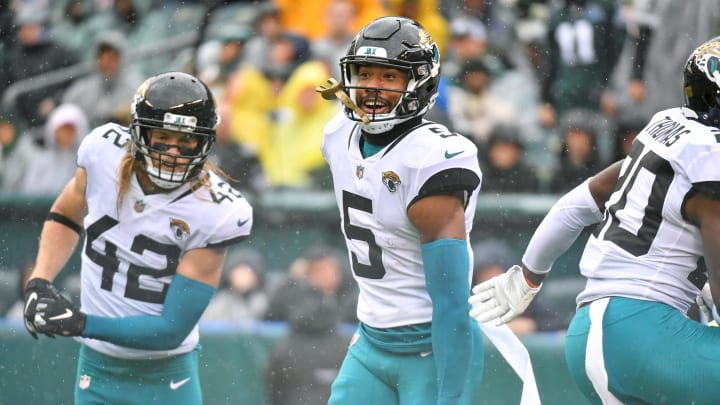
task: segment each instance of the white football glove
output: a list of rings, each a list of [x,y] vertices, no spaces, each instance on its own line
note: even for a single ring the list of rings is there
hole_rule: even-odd
[[[473,307],[469,314],[479,322],[484,323],[489,322],[495,326],[499,326],[509,322],[523,313],[539,291],[540,291],[541,285],[533,289],[526,281],[521,266],[514,265],[504,273],[477,285],[472,289],[473,295],[469,298],[469,302]]]
[[[709,284],[705,283],[702,289],[700,294],[696,298],[696,302],[698,306],[701,313],[701,323],[711,324],[712,326],[716,326],[720,317],[717,312],[711,293]]]

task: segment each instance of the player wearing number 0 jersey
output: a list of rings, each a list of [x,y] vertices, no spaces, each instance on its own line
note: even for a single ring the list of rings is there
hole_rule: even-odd
[[[717,305],[720,290],[720,36],[699,46],[689,57],[684,70],[686,106],[657,112],[635,140],[628,156],[563,196],[552,208],[533,235],[523,257],[523,266],[514,266],[505,273],[473,288],[471,315],[480,321],[507,322],[525,309],[539,288],[531,289],[525,279],[538,285],[550,270],[555,259],[569,247],[584,227],[599,222],[586,244],[579,266],[588,283],[577,299],[578,309],[567,331],[565,351],[569,371],[580,390],[593,404],[715,404],[719,396],[720,330],[692,320],[686,315],[693,304],[705,302],[697,299],[706,281]]]
[[[357,313],[360,325],[331,389],[329,404],[470,404],[482,377],[482,340],[478,326],[467,314],[471,274],[469,238],[481,179],[476,148],[471,141],[439,124],[424,120],[423,115],[434,105],[439,79],[439,56],[435,42],[416,21],[400,17],[382,17],[365,26],[351,44],[347,56],[340,60],[344,89],[367,117],[365,122],[356,109],[346,108],[326,125],[321,149],[330,169],[352,270],[359,287]]]
[[[227,247],[246,238],[251,231],[253,211],[247,201],[220,176],[222,172],[206,160],[215,140],[215,131],[219,118],[211,92],[206,85],[193,76],[179,72],[168,72],[150,78],[140,86],[131,104],[132,123],[129,128],[108,124],[98,127],[85,137],[78,152],[76,174],[55,201],[43,227],[36,263],[25,291],[25,325],[34,338],[39,332],[51,336],[77,336],[81,343],[74,399],[74,404],[202,404],[198,365],[199,338],[197,325],[218,284]],[[81,307],[61,295],[52,283],[79,242],[82,230],[86,233],[81,255]]]

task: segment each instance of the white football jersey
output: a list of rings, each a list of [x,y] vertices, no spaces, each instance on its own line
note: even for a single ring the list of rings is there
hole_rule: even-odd
[[[442,125],[425,121],[372,156],[363,159],[360,148],[361,132],[356,122],[348,119],[340,112],[325,128],[322,150],[331,170],[337,202],[340,209],[341,224],[354,277],[359,285],[358,320],[377,329],[430,322],[432,317],[432,303],[426,287],[419,234],[407,215],[407,209],[418,199],[442,190],[466,190],[465,226],[469,235],[472,226],[481,177],[475,145],[465,137],[451,132]],[[470,265],[467,270],[469,280],[473,271]]]
[[[607,203],[603,221],[589,239],[580,263],[581,272],[588,280],[587,287],[577,298],[577,304],[608,296],[619,296],[660,301],[686,313],[705,280],[702,243],[699,228],[687,221],[683,215],[684,203],[693,185],[703,183],[720,187],[720,130],[706,126],[688,118],[694,116],[694,112],[683,108],[675,108],[657,113],[634,141],[633,148],[623,163],[617,187]]]
[[[126,128],[111,123],[95,129],[85,137],[78,153],[78,166],[85,168],[87,175],[86,194],[88,213],[84,220],[86,235],[81,258],[81,307],[85,313],[107,317],[123,317],[139,315],[158,315],[162,313],[166,293],[184,253],[192,249],[233,244],[248,236],[252,225],[252,208],[242,195],[219,177],[211,172],[212,193],[204,185],[192,190],[189,183],[169,192],[149,195],[144,194],[134,174],[122,204],[118,209],[119,165],[126,152],[126,144],[132,141]],[[83,343],[101,353],[120,358],[148,358],[188,352],[194,349],[198,342],[197,325],[179,347],[169,351],[156,352],[129,348],[98,340],[83,338]]]

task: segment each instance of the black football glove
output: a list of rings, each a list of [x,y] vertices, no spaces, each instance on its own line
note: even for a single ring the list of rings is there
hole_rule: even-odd
[[[38,332],[54,335],[71,336],[81,336],[85,328],[86,316],[74,303],[63,296],[55,298],[42,298],[38,301],[34,322],[34,326]]]
[[[34,322],[35,320],[37,302],[42,298],[56,298],[61,297],[60,293],[52,283],[44,279],[34,278],[29,280],[24,291],[24,299],[25,303],[24,308],[24,321],[26,328],[33,338],[38,339]],[[46,335],[55,338],[51,333]]]

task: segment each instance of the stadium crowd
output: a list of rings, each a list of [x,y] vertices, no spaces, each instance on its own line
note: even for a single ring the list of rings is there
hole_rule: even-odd
[[[192,72],[209,85],[217,100],[221,117],[213,160],[231,176],[237,188],[253,197],[274,189],[331,190],[329,172],[320,150],[323,127],[341,106],[322,99],[314,88],[329,77],[340,79],[338,63],[358,29],[380,15],[404,15],[418,20],[438,43],[443,65],[438,101],[427,117],[473,140],[478,147],[483,177],[482,193],[565,193],[610,163],[624,157],[634,136],[644,127],[653,112],[683,104],[680,75],[688,50],[720,31],[720,8],[717,0],[698,0],[691,5],[671,0],[329,0],[194,1],[167,0],[0,0],[0,193],[55,197],[74,173],[77,148],[88,129],[108,121],[129,125],[131,97],[145,77],[172,70]],[[294,332],[282,345],[317,334],[334,343],[337,322],[356,322],[354,311],[357,293],[346,265],[346,255],[327,246],[315,246],[284,271],[267,270],[261,253],[247,249],[231,253],[225,265],[221,288],[205,314],[205,320],[288,320]],[[502,240],[477,243],[475,281],[486,279],[482,272],[503,271],[519,261]],[[519,333],[565,328],[570,318],[560,310],[539,300],[514,329]],[[279,357],[288,350],[277,350],[267,374],[276,403],[287,403],[278,384],[288,379],[304,377],[278,375],[288,360]],[[329,324],[309,325],[310,313],[328,313],[316,319]],[[7,316],[20,316],[16,307]]]

